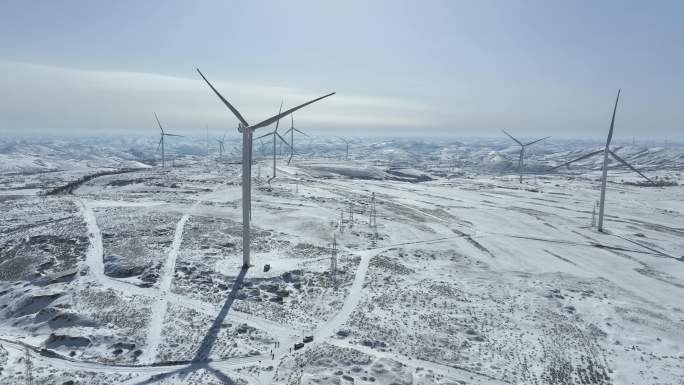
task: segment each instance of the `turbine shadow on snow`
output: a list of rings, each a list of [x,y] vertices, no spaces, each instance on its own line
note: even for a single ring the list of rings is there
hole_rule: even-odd
[[[216,340],[222,324],[237,296],[238,291],[241,287],[247,272],[248,268],[242,267],[234,282],[230,292],[220,311],[202,341],[193,359],[191,364],[170,372],[155,375],[136,384],[139,385],[151,384],[158,381],[176,374],[186,375],[197,370],[204,369],[211,373],[224,383],[231,385],[236,383],[218,369],[209,366],[210,362],[208,358]]]
[[[237,385],[234,381],[219,370],[208,366],[206,366],[205,369],[210,372],[217,378],[224,383],[230,385]]]
[[[199,370],[203,369],[209,372],[225,384],[230,385],[235,385],[236,383],[230,378],[222,372],[220,370],[210,367],[208,363],[204,362],[205,363],[194,363],[167,373],[157,374],[145,380],[136,383],[135,385],[145,385],[154,383],[177,374],[181,374],[183,376]]]
[[[234,301],[241,286],[248,269],[248,268],[243,267],[240,271],[234,282],[230,292],[221,310],[214,321],[199,347],[195,356],[192,360],[194,362],[202,362],[207,361],[223,322]]]

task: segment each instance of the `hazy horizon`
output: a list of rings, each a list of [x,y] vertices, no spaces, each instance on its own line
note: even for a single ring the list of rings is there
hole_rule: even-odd
[[[296,113],[294,125],[318,135],[466,137],[499,137],[503,128],[520,137],[552,136],[558,138],[598,140],[606,136],[617,88],[623,88],[614,131],[616,140],[684,141],[682,100],[684,79],[681,69],[684,29],[678,19],[684,7],[680,2],[539,2],[372,2],[319,3],[309,2],[230,4],[210,1],[194,4],[179,2],[73,2],[5,3],[0,6],[0,86],[0,135],[96,136],[109,133],[156,136],[155,111],[169,131],[203,136],[207,124],[211,132],[235,134],[236,120],[204,84],[193,68],[198,67],[251,123],[275,114],[283,98],[287,107],[334,90],[338,94]]]

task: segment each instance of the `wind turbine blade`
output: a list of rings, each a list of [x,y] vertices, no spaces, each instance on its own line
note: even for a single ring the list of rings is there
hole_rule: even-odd
[[[166,133],[163,135],[167,136],[180,137],[185,137],[182,135],[174,134],[170,134]]]
[[[222,141],[218,139],[214,139],[220,144],[222,144]]]
[[[247,122],[242,116],[237,109],[232,106],[214,87],[206,78],[198,68],[196,68],[197,71],[208,85],[221,100],[233,113],[241,123],[245,126],[250,126]]]
[[[158,141],[158,146],[155,152],[156,153],[158,152],[161,146],[162,142],[163,139],[160,139],[159,143]]]
[[[277,137],[289,147],[290,147],[290,145],[280,134],[276,133]]]
[[[298,106],[285,111],[275,116],[265,120],[257,124],[249,127],[254,130],[271,124],[284,116],[286,116],[308,105],[325,98],[335,94],[334,92],[328,94],[312,100]]]
[[[263,135],[253,139],[257,140],[260,139],[261,139],[267,136],[269,136],[275,134],[275,132],[270,132],[268,133]]]
[[[339,139],[346,143],[346,144],[350,144],[348,143],[350,142],[345,139],[341,137],[338,137],[338,139]]]
[[[283,102],[281,99],[281,104],[279,110],[278,116],[280,116],[281,112],[282,112]],[[279,118],[276,122],[276,127],[274,131],[275,132],[277,132],[279,125],[279,120],[280,120]]]
[[[225,132],[221,140],[222,142],[225,141],[226,134]]]
[[[160,122],[157,116],[156,112],[154,112],[154,115],[160,129],[163,135],[164,131]]]
[[[580,157],[549,169],[545,170],[547,172],[552,171],[559,168],[570,164],[584,159],[599,154],[603,153],[606,150],[602,149],[584,155]]]
[[[294,128],[294,130],[308,137],[309,137],[309,135],[303,132],[296,128]]]
[[[507,132],[504,130],[501,131],[507,135],[507,136],[520,145],[523,146],[523,144]]]
[[[652,185],[656,186],[656,183],[642,173],[637,169],[632,166],[623,159],[613,152],[609,150],[609,152],[613,157],[624,165],[644,178],[649,181]]]
[[[293,131],[294,128],[292,128],[288,129],[288,130],[284,132],[284,134],[288,134],[289,132]]]
[[[606,144],[606,148],[608,148],[610,144],[612,139],[614,126],[616,111],[619,99],[620,93],[621,90],[619,88],[617,95],[615,103],[614,110],[612,116],[611,123],[607,140]]]
[[[550,136],[549,136],[542,138],[525,144],[524,146],[528,146],[543,140],[550,138]]]

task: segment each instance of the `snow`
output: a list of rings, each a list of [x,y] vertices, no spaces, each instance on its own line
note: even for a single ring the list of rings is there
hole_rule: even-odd
[[[163,318],[167,311],[167,296],[170,289],[174,270],[175,272],[176,258],[182,241],[183,229],[189,217],[187,214],[182,216],[176,227],[172,244],[167,259],[164,264],[161,273],[160,296],[152,307],[152,315],[150,321],[150,325],[159,325],[163,324]],[[148,348],[139,360],[145,363],[154,363],[154,357],[161,340],[161,328],[149,328],[147,338]]]
[[[621,182],[637,180],[629,174],[610,170],[605,234],[591,227],[591,210],[598,196],[595,162],[573,167],[573,174],[529,176],[519,185],[513,168],[510,175],[496,171],[516,154],[505,146],[455,144],[444,148],[463,155],[458,169],[428,162],[394,168],[408,177],[430,176],[433,180],[415,184],[397,179],[377,158],[420,159],[447,151],[434,146],[390,141],[355,150],[370,156],[348,162],[311,156],[278,161],[279,177],[270,183],[256,179],[253,192],[253,267],[241,274],[239,165],[219,164],[209,169],[202,158],[178,158],[183,167],[164,170],[149,168],[91,179],[66,196],[41,197],[26,193],[26,187],[40,184],[26,174],[3,187],[7,200],[0,231],[1,263],[5,272],[0,283],[0,385],[23,381],[25,348],[29,348],[36,383],[63,383],[70,379],[92,383],[219,383],[226,379],[253,384],[322,383],[479,383],[483,384],[577,382],[582,374],[594,376],[593,383],[681,383],[684,336],[684,210],[682,185],[648,188]],[[618,152],[646,167],[659,167],[658,175],[682,183],[680,150],[623,146]],[[107,275],[107,255],[136,242],[144,244],[129,259],[149,267],[124,279]],[[554,163],[581,152],[549,144],[532,154],[540,162]],[[91,170],[54,172],[54,186],[111,165],[93,158]],[[338,242],[338,271],[334,281],[329,273],[332,235]],[[371,192],[375,193],[378,228],[367,225]],[[65,164],[45,146],[42,150],[45,164]],[[306,334],[315,337],[302,350],[290,351]],[[209,346],[205,360],[192,362],[201,346]],[[486,162],[471,168],[469,157],[479,154]],[[50,335],[73,344],[49,344]],[[271,159],[256,160],[267,171]],[[21,161],[11,172],[27,165]]]

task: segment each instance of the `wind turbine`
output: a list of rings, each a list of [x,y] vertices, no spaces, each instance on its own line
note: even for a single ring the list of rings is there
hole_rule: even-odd
[[[278,132],[279,122],[279,118],[276,122],[276,126],[274,131],[268,133],[256,138],[256,139],[260,139],[269,136],[273,135],[273,172],[272,176],[269,180],[269,185],[271,180],[276,177],[276,143],[278,138],[287,145],[290,146],[287,142]],[[281,100],[281,104],[278,115],[280,115],[282,110],[283,103]]]
[[[609,131],[606,143],[604,148],[587,154],[552,168],[546,171],[551,171],[589,157],[603,153],[602,179],[599,206],[599,212],[598,231],[603,232],[603,223],[605,208],[605,201],[607,177],[609,155],[650,182],[651,184],[656,185],[653,181],[628,163],[616,154],[610,150],[610,144],[612,139],[614,127],[617,106],[619,101],[620,90],[618,90],[613,112]]]
[[[290,133],[291,137],[291,141],[289,145],[290,147],[290,156],[287,163],[289,165],[292,159],[294,152],[295,152],[294,147],[294,131],[296,131],[306,136],[310,136],[305,133],[294,127],[293,119],[293,115],[291,115],[291,128],[285,132],[285,134]]]
[[[337,137],[344,142],[345,142],[346,146],[346,159],[348,162],[349,158],[349,141],[341,137]]]
[[[216,139],[216,140],[219,144],[219,158],[222,159],[224,150],[224,146],[225,138],[226,134],[224,134],[222,138],[223,139]]]
[[[158,152],[160,147],[161,147],[162,153],[162,168],[165,168],[165,142],[164,138],[167,136],[178,137],[183,137],[182,135],[172,134],[164,132],[164,131],[160,122],[157,116],[156,112],[155,111],[154,115],[160,129],[160,140],[156,151]]]
[[[251,195],[251,175],[253,134],[256,129],[265,127],[294,112],[310,104],[335,94],[335,92],[330,93],[312,100],[288,110],[254,125],[250,125],[243,117],[214,87],[206,78],[197,67],[197,71],[203,79],[216,95],[235,116],[239,121],[238,130],[242,135],[243,140],[242,153],[242,205],[243,227],[243,268],[248,268],[250,264],[250,231]]]
[[[550,138],[550,136],[535,140],[531,142],[524,144],[515,138],[504,130],[501,131],[514,141],[521,146],[519,158],[519,183],[522,183],[523,179],[524,164],[524,160],[525,148],[540,141]]]

